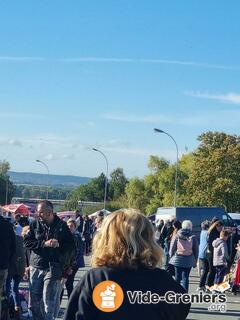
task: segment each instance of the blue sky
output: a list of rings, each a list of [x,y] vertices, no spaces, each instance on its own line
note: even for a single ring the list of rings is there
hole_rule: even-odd
[[[240,25],[239,15],[240,1],[155,1],[115,0],[92,1],[72,0],[11,1],[1,0],[0,8],[0,158],[10,161],[12,171],[46,172],[34,159],[41,159],[47,163],[51,173],[96,177],[105,167],[104,158],[90,150],[93,146],[101,149],[109,159],[110,170],[121,166],[129,177],[147,174],[147,160],[152,153],[174,161],[176,156],[173,143],[166,135],[154,134],[153,128],[158,127],[172,134],[178,143],[181,154],[198,146],[197,135],[210,130],[223,131],[232,134],[239,134],[240,110],[240,43],[239,39]]]

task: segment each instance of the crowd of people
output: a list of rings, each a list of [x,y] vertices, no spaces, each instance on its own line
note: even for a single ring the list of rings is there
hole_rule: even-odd
[[[223,227],[223,222],[215,217],[210,221],[203,221],[201,224],[201,229],[199,241],[197,235],[192,234],[192,225],[191,221],[186,220],[182,222],[173,219],[165,222],[161,220],[156,228],[155,236],[157,241],[164,251],[164,269],[173,276],[177,282],[182,283],[183,287],[188,291],[189,283],[189,275],[192,268],[198,267],[199,277],[200,277],[198,291],[213,292],[218,292],[221,288],[224,279],[232,277],[227,281],[230,283],[233,294],[239,292],[240,278],[240,226],[231,229]]]
[[[189,289],[189,276],[192,268],[198,267],[199,273],[199,284],[198,291],[211,292],[218,292],[220,286],[225,280],[231,283],[231,289],[234,293],[238,292],[240,284],[240,229],[229,230],[224,228],[222,221],[216,218],[211,221],[202,222],[200,236],[194,234],[192,222],[188,220],[180,221],[172,219],[171,221],[160,221],[156,227],[142,214],[134,210],[119,210],[105,217],[103,210],[93,219],[84,216],[77,210],[74,218],[63,221],[54,213],[53,204],[46,200],[39,203],[37,209],[37,217],[29,224],[26,219],[21,221],[20,215],[15,215],[14,219],[7,219],[0,215],[0,299],[0,308],[1,320],[8,319],[5,310],[9,311],[14,319],[20,319],[22,311],[21,303],[23,299],[19,285],[22,280],[29,282],[29,296],[24,297],[27,302],[28,314],[35,320],[54,320],[58,316],[65,287],[69,301],[65,316],[65,320],[78,319],[104,319],[105,315],[93,306],[92,295],[95,286],[100,282],[110,280],[117,282],[124,290],[141,291],[152,291],[163,295],[169,290],[179,293],[186,293]],[[148,305],[135,306],[124,300],[122,307],[111,315],[111,319],[131,319],[136,316],[140,320],[150,316],[152,320],[157,319],[185,319],[189,311],[190,304],[168,304],[163,302],[153,308]],[[92,269],[87,272],[74,289],[74,282],[75,276],[79,268],[85,267],[84,256],[91,253]]]
[[[20,319],[22,313],[23,301],[27,303],[27,316],[31,316],[35,320],[49,320],[55,319],[58,315],[65,287],[69,298],[73,290],[75,276],[79,268],[85,267],[84,257],[90,254],[94,234],[98,232],[105,214],[101,210],[94,220],[86,216],[82,216],[77,209],[74,218],[69,218],[65,221],[60,219],[53,209],[52,203],[46,200],[39,203],[37,209],[37,215],[36,219],[29,219],[18,214],[13,215],[9,212],[0,214],[0,311],[1,319],[9,318]],[[23,296],[26,291],[20,290],[19,286],[22,281],[29,282],[29,294]]]

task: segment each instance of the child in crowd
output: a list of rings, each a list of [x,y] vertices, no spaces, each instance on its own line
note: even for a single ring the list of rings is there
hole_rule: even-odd
[[[222,230],[220,233],[220,237],[213,241],[212,245],[214,250],[213,253],[213,266],[215,267],[216,273],[214,283],[214,289],[217,290],[217,288],[223,281],[225,275],[226,275],[229,258],[229,256],[227,244],[228,237],[230,236],[230,232],[227,230]]]

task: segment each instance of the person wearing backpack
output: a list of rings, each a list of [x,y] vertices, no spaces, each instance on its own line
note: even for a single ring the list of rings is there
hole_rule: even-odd
[[[172,241],[169,253],[170,255],[170,259],[169,263],[175,267],[175,279],[178,283],[182,282],[182,286],[188,291],[189,283],[189,275],[192,267],[196,267],[198,256],[198,242],[196,236],[192,234],[192,223],[189,219],[182,222],[182,228],[178,231],[174,241]]]

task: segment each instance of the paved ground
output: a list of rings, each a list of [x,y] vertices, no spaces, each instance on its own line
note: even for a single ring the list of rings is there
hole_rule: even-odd
[[[207,305],[193,304],[190,312],[187,319],[190,320],[212,320],[216,319],[221,320],[240,320],[240,295],[234,296],[232,294],[228,294],[227,297],[228,298],[226,306],[227,307],[227,311],[223,313],[218,311],[208,311],[209,304]],[[190,281],[190,293],[196,293],[196,289],[198,285],[199,277],[194,269],[191,274]],[[90,269],[89,261],[89,257],[85,257],[86,267],[82,269],[77,273],[76,278],[76,282],[80,279],[86,271]],[[67,301],[67,297],[64,293],[63,301],[61,306],[63,311],[66,307]],[[57,319],[61,320],[61,317]]]

